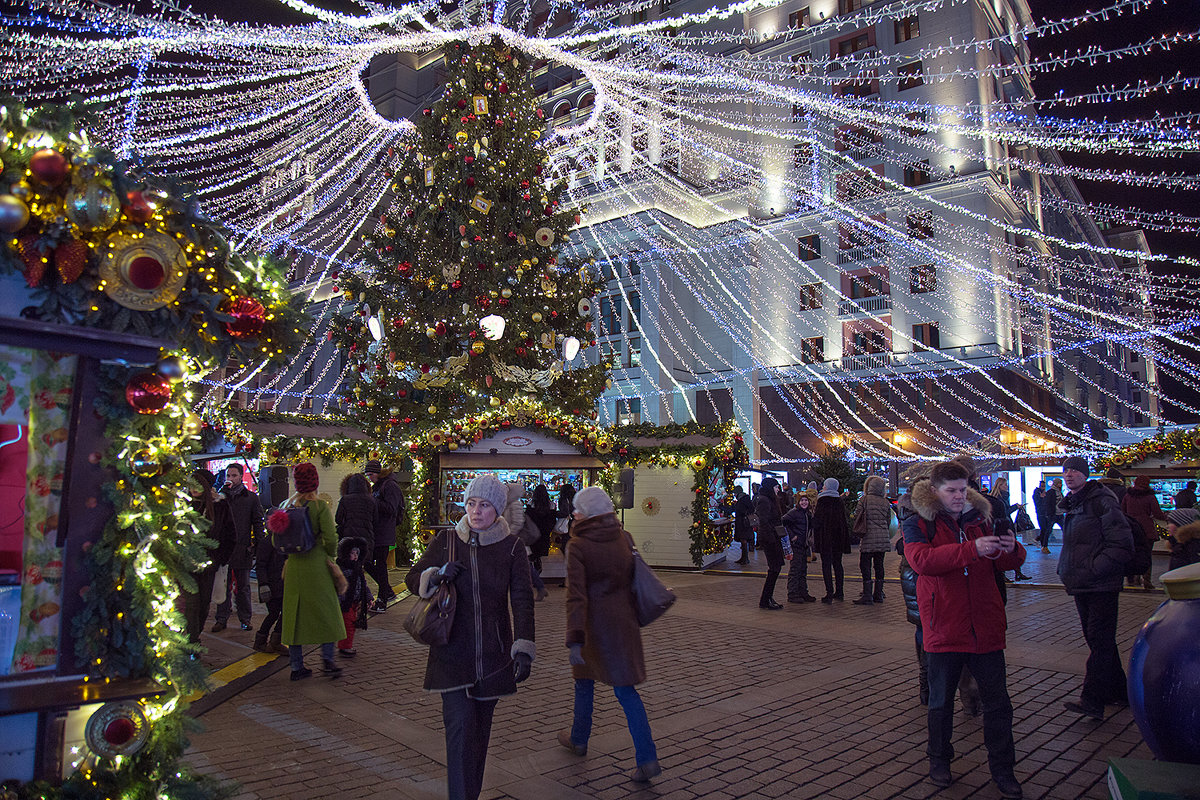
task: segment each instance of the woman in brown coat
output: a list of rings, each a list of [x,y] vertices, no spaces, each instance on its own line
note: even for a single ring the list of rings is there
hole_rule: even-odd
[[[587,487],[574,496],[574,522],[567,551],[567,640],[575,687],[574,720],[571,730],[558,733],[558,742],[577,755],[585,755],[591,730],[595,680],[612,686],[623,709],[634,744],[637,767],[629,774],[632,780],[643,783],[662,773],[644,706],[635,686],[646,679],[640,630],[633,603],[632,582],[634,567],[631,540],[618,521],[611,498],[600,487]]]

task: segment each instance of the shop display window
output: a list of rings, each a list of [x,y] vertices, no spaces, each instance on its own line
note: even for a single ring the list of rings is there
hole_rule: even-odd
[[[522,468],[506,470],[482,469],[444,469],[441,473],[441,500],[439,522],[445,524],[454,522],[463,513],[464,495],[467,484],[477,475],[485,472],[494,474],[505,483],[520,481],[525,487],[527,505],[530,501],[530,495],[539,484],[545,484],[553,502],[557,503],[557,494],[562,487],[569,483],[578,490],[595,483],[594,469],[566,468],[552,469]]]

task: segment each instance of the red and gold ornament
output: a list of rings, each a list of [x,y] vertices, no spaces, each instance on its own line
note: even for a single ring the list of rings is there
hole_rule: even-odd
[[[147,371],[136,374],[130,378],[125,389],[125,397],[128,405],[140,414],[156,414],[164,409],[170,401],[171,395],[171,385],[169,380],[163,376],[154,372]]]
[[[225,323],[225,327],[230,336],[241,339],[257,336],[262,330],[265,324],[265,309],[261,303],[255,299],[247,296],[239,296],[232,299],[226,313],[234,319]]]

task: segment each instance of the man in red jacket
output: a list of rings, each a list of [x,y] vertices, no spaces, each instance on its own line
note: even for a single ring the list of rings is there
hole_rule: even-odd
[[[951,785],[953,695],[964,665],[977,680],[983,713],[983,730],[991,774],[1003,798],[1022,798],[1022,789],[1014,774],[1015,752],[1012,730],[1013,709],[1007,690],[1004,658],[1006,615],[997,580],[1002,571],[1017,569],[1025,562],[1025,551],[1010,533],[994,536],[989,499],[968,487],[969,471],[956,461],[935,464],[928,480],[917,481],[910,492],[915,513],[904,521],[905,556],[917,574],[917,598],[923,627],[929,682],[928,731],[929,781],[942,788]]]

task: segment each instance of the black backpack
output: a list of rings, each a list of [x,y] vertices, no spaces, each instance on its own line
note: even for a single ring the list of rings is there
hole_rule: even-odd
[[[1126,566],[1126,577],[1133,577],[1142,576],[1151,569],[1152,559],[1152,542],[1147,538],[1145,530],[1138,520],[1121,509],[1119,509],[1128,523],[1133,540],[1134,552],[1131,560]],[[1103,514],[1102,507],[1096,515],[1099,519]]]
[[[267,525],[272,537],[272,544],[278,552],[287,555],[309,552],[315,545],[315,537],[306,507],[302,505],[288,508],[275,510],[268,516]]]

